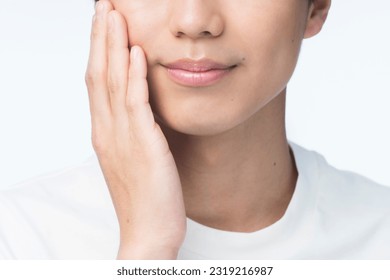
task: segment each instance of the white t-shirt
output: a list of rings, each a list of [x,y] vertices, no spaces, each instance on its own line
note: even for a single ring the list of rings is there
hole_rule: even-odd
[[[384,187],[354,173],[338,170],[328,165],[324,158],[315,152],[308,151],[290,142],[296,162],[299,175],[294,194],[285,214],[279,221],[264,229],[251,233],[228,232],[207,227],[188,219],[187,235],[179,254],[179,259],[390,259],[390,188]],[[94,156],[82,164],[20,184],[11,189],[0,192],[0,258],[11,259],[115,259],[119,243],[119,229],[113,205],[96,157]]]

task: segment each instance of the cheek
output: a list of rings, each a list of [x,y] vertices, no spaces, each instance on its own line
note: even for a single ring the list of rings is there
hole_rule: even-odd
[[[250,75],[249,79],[255,82],[260,92],[269,97],[273,97],[285,88],[292,75],[296,65],[301,45],[303,34],[303,26],[299,22],[295,16],[286,16],[282,17],[273,17],[264,22],[261,26],[255,22],[249,23],[259,27],[246,34],[241,33],[241,37],[242,46],[246,46],[246,53],[248,54],[247,65]]]
[[[146,20],[145,21],[145,16],[125,16],[128,26],[128,33],[130,46],[137,45],[142,47],[147,54],[149,46],[154,41],[155,37],[154,35],[159,25]]]
[[[144,48],[145,52],[147,52],[148,46],[156,40],[156,35],[159,34],[160,29],[165,25],[163,9],[161,9],[161,6],[165,5],[163,0],[157,3],[155,0],[131,1],[124,1],[116,0],[114,6],[114,8],[123,15],[126,21],[127,25],[129,41],[129,45],[139,45]]]

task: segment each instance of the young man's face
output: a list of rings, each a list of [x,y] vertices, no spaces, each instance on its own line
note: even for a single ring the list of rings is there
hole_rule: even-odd
[[[113,7],[122,14],[127,20],[130,45],[140,45],[146,53],[148,62],[148,76],[151,102],[154,110],[164,123],[173,129],[187,134],[204,135],[216,134],[230,129],[248,119],[284,90],[295,68],[302,40],[304,38],[308,18],[309,4],[307,0],[202,0],[112,0]],[[198,73],[180,70],[168,70],[169,67],[176,68],[187,68]],[[189,63],[169,65],[183,59]],[[208,59],[202,64],[197,61]]]

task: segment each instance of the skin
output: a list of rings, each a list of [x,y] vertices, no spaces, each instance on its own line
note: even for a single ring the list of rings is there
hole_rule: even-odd
[[[97,5],[92,28],[90,57],[86,77],[89,95],[92,124],[92,141],[108,186],[120,225],[120,238],[119,259],[175,259],[185,237],[187,217],[205,225],[223,230],[242,232],[253,232],[273,224],[283,216],[291,199],[298,175],[285,133],[285,103],[286,87],[296,65],[302,41],[317,34],[324,24],[331,0],[315,0],[310,3],[300,0],[247,0],[244,5],[238,0],[111,0],[101,0]],[[176,84],[168,76],[162,65],[182,58],[200,59],[205,58],[236,66],[224,79],[209,87],[188,87]]]

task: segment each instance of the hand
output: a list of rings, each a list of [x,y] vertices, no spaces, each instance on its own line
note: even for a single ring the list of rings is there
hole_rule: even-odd
[[[100,0],[97,5],[92,27],[90,56],[86,76],[86,80],[89,96],[92,125],[92,142],[112,198],[120,228],[120,246],[117,258],[140,259],[156,259],[175,258],[184,239],[186,227],[186,218],[181,185],[175,162],[165,137],[155,119],[150,106],[147,81],[147,64],[143,50],[138,46],[133,46],[129,53],[126,22],[122,15],[114,9],[108,0]]]

